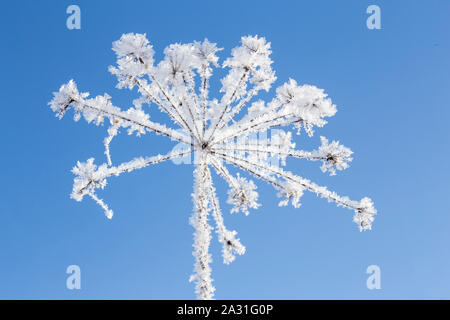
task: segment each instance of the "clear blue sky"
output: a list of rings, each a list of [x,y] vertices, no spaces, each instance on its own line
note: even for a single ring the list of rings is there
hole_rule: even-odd
[[[107,129],[73,121],[70,116],[58,121],[47,105],[52,93],[71,78],[76,80],[81,90],[96,95],[108,92],[116,105],[126,108],[137,94],[115,88],[116,80],[106,69],[116,61],[110,44],[127,32],[147,33],[159,57],[169,43],[208,39],[225,48],[220,57],[225,59],[242,35],[259,34],[272,42],[273,58],[279,86],[290,77],[326,89],[338,107],[338,114],[309,141],[303,137],[297,138],[297,146],[318,146],[320,135],[339,140],[355,152],[352,167],[334,177],[322,174],[317,164],[291,160],[288,164],[293,171],[352,198],[372,197],[379,212],[371,232],[360,233],[352,221],[352,212],[309,194],[304,195],[302,208],[278,208],[278,199],[270,186],[258,182],[262,207],[249,216],[228,214],[225,184],[215,176],[227,226],[237,231],[248,252],[229,266],[222,265],[217,239],[212,242],[214,284],[217,289],[216,298],[310,299],[450,298],[450,185],[449,111],[450,91],[450,2],[444,1],[80,1],[22,1],[2,3],[0,14],[1,51],[0,78],[1,127],[0,188],[0,298],[79,299],[107,298],[168,299],[195,298],[193,285],[187,281],[193,269],[192,244],[192,227],[187,223],[192,211],[192,167],[169,162],[113,179],[101,195],[115,211],[114,219],[107,220],[98,206],[88,198],[80,204],[70,199],[73,176],[70,170],[77,160],[104,159],[102,142]],[[150,134],[140,138],[123,134],[111,146],[115,161],[125,161],[139,155],[150,155],[171,150],[168,140]],[[382,30],[367,30],[365,9],[372,3],[381,6]],[[71,290],[65,288],[67,265],[80,265],[82,273],[82,290]],[[82,14],[82,30],[66,29],[66,6],[78,3]],[[365,269],[372,264],[380,265],[382,290],[367,290]]]

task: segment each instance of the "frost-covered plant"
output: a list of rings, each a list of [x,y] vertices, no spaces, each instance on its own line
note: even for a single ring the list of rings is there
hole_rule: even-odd
[[[284,167],[287,156],[322,162],[321,171],[335,175],[336,171],[346,169],[351,159],[351,150],[334,141],[330,143],[321,136],[321,146],[315,151],[295,150],[291,132],[278,129],[269,142],[263,143],[254,138],[256,134],[266,134],[270,129],[293,126],[299,134],[302,129],[311,137],[314,127],[322,127],[328,122],[324,119],[334,115],[337,109],[322,89],[309,85],[299,85],[292,79],[277,88],[275,97],[268,103],[253,99],[260,90],[269,90],[276,78],[272,67],[270,43],[263,38],[252,36],[242,37],[240,46],[233,49],[230,57],[221,64],[229,71],[221,81],[221,96],[218,100],[209,98],[209,81],[214,67],[219,67],[217,52],[223,50],[207,40],[185,44],[172,44],[164,50],[165,57],[155,65],[154,52],[145,35],[129,33],[124,35],[112,45],[117,57],[117,66],[108,68],[118,79],[118,88],[137,89],[141,96],[134,101],[134,106],[125,111],[113,105],[109,94],[88,99],[89,93],[80,93],[72,80],[61,87],[49,104],[60,119],[70,107],[75,111],[75,122],[83,116],[88,121],[100,125],[109,120],[108,136],[104,139],[106,162],[97,166],[92,158],[78,163],[73,170],[75,177],[71,197],[80,202],[86,195],[94,199],[104,210],[107,217],[111,219],[113,212],[95,193],[106,186],[107,178],[169,160],[195,153],[197,161],[194,171],[194,190],[193,194],[194,210],[190,222],[195,229],[194,245],[195,268],[191,280],[196,282],[196,292],[199,299],[212,299],[214,292],[211,276],[209,247],[212,228],[207,220],[210,212],[215,221],[218,239],[223,246],[223,261],[227,264],[233,261],[236,254],[243,255],[245,248],[236,236],[236,231],[229,231],[225,226],[211,175],[211,167],[229,184],[228,201],[233,207],[232,212],[249,213],[249,209],[259,208],[255,183],[239,175],[235,176],[228,171],[227,164],[247,172],[251,175],[272,185],[284,199],[280,203],[280,207],[290,202],[297,208],[304,191],[309,191],[354,211],[354,220],[361,231],[370,229],[376,211],[371,200],[365,197],[360,201],[352,201],[268,161],[268,156],[277,156]],[[182,148],[164,155],[141,157],[119,165],[113,165],[110,154],[109,144],[122,128],[126,128],[129,134],[142,135],[151,132],[167,136],[172,140],[182,144]],[[171,128],[151,120],[146,106],[155,105],[163,112],[169,115],[178,128]],[[236,117],[247,106],[247,113]]]

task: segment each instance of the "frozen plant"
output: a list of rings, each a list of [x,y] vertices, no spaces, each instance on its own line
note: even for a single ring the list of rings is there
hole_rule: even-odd
[[[232,263],[236,254],[242,255],[246,250],[234,232],[225,227],[211,173],[212,168],[227,182],[230,188],[227,202],[233,206],[232,212],[249,213],[249,209],[257,209],[259,205],[255,182],[247,178],[230,172],[226,165],[231,165],[251,175],[272,185],[284,199],[280,202],[280,206],[292,203],[296,208],[304,191],[309,191],[354,211],[354,220],[361,231],[370,229],[376,211],[369,197],[358,201],[351,200],[282,168],[286,163],[286,158],[290,157],[322,162],[321,171],[334,175],[336,171],[346,169],[351,159],[351,150],[334,141],[321,137],[321,146],[315,151],[296,150],[291,132],[279,129],[293,127],[298,135],[303,129],[311,138],[314,127],[321,127],[338,111],[323,90],[311,85],[299,85],[292,79],[277,88],[275,96],[269,103],[254,99],[260,90],[268,91],[276,79],[272,65],[270,43],[258,36],[241,37],[241,45],[233,49],[230,57],[220,64],[217,54],[221,49],[207,40],[185,44],[172,44],[164,50],[165,57],[157,64],[154,60],[154,51],[145,34],[124,34],[112,45],[117,57],[117,66],[108,68],[110,72],[118,77],[118,88],[137,89],[140,95],[129,109],[123,110],[113,105],[108,94],[89,99],[89,93],[79,92],[73,79],[61,87],[48,105],[61,119],[71,106],[74,111],[76,121],[83,117],[89,122],[102,125],[109,120],[108,134],[104,141],[106,161],[98,166],[92,158],[79,163],[72,169],[75,176],[71,197],[79,202],[88,195],[103,208],[106,216],[111,219],[113,212],[97,195],[97,191],[105,187],[109,177],[194,153],[197,159],[194,170],[194,190],[193,194],[194,212],[189,222],[195,229],[194,246],[195,267],[191,280],[196,282],[196,293],[199,299],[212,299],[215,289],[212,284],[209,247],[212,229],[207,218],[211,212],[216,225],[215,231],[223,248],[223,259],[226,264]],[[167,137],[184,146],[167,154],[137,158],[119,165],[113,164],[109,147],[112,140],[122,128],[138,136],[153,132]],[[209,83],[213,68],[224,67],[229,71],[221,81],[221,96],[215,99],[209,98]],[[153,104],[169,116],[177,127],[173,128],[151,120],[148,111]],[[265,134],[275,127],[278,133],[265,143],[254,139],[255,134]],[[281,167],[266,161],[269,155],[278,157],[281,161]]]

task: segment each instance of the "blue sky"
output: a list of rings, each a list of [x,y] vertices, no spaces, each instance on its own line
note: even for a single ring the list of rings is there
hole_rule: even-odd
[[[228,228],[237,230],[248,251],[229,266],[223,265],[216,239],[212,241],[213,275],[217,299],[367,299],[450,298],[450,251],[449,159],[450,43],[448,34],[450,5],[447,1],[314,1],[100,1],[21,1],[3,3],[0,13],[1,40],[0,97],[2,111],[0,172],[0,299],[194,299],[194,286],[187,281],[193,269],[192,244],[192,227],[187,223],[192,211],[192,166],[166,163],[111,179],[102,196],[115,211],[114,219],[107,220],[98,206],[89,199],[79,203],[70,199],[73,176],[70,170],[78,160],[104,159],[102,142],[107,129],[72,120],[70,115],[59,122],[47,105],[53,91],[73,77],[81,90],[96,95],[108,92],[116,105],[126,108],[136,96],[135,92],[115,89],[116,80],[106,69],[116,61],[110,44],[128,32],[146,33],[159,57],[169,43],[208,39],[224,48],[220,55],[223,62],[242,35],[257,34],[271,40],[278,87],[290,77],[325,89],[338,107],[338,114],[311,139],[296,137],[297,146],[311,149],[319,144],[319,135],[338,140],[355,152],[351,167],[333,177],[324,175],[317,164],[293,160],[287,162],[291,170],[352,198],[372,197],[379,212],[371,232],[360,233],[352,221],[352,212],[309,194],[304,195],[301,208],[277,207],[278,199],[270,186],[258,181],[262,207],[248,216],[228,214],[230,207],[225,203],[227,187],[218,177],[214,177]],[[158,154],[172,149],[169,140],[150,134],[140,138],[122,134],[111,144],[114,161],[126,161],[136,156]],[[82,290],[66,290],[66,267],[72,264],[80,265],[82,275]],[[365,269],[372,263],[381,267],[381,290],[367,290]],[[366,9],[372,3],[381,7],[382,30],[368,30]],[[66,9],[72,3],[81,7],[81,30],[68,30]],[[272,98],[273,90],[262,97]]]

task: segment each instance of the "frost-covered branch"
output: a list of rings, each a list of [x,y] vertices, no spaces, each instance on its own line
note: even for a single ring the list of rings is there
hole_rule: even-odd
[[[239,103],[234,107],[231,109],[229,113],[225,115],[225,120],[221,122],[220,129],[221,129],[226,126],[228,122],[232,121],[234,122],[233,118],[240,112],[243,108],[258,92],[258,88],[256,87],[249,92],[248,93],[245,98],[241,99]]]
[[[199,130],[199,120],[200,122],[199,115],[200,114],[197,95],[195,91],[194,85],[194,81],[190,73],[187,77],[185,73],[183,76],[183,80],[186,91],[192,93],[189,95],[184,95],[182,101],[183,104],[185,105],[192,123],[192,125],[196,132],[198,141],[200,141],[202,136]],[[191,99],[192,103],[188,102],[189,99]]]
[[[209,134],[208,143],[214,137],[215,132],[222,122],[226,113],[230,107],[231,102],[233,101],[238,91],[245,82],[246,78],[248,77],[249,71],[248,69],[244,69],[240,74],[239,79],[235,85],[234,90],[229,96],[226,92],[220,106],[222,110],[218,116],[212,117],[212,125],[211,123],[212,129],[207,130]],[[236,71],[235,69],[231,71]]]
[[[221,153],[215,152],[215,153],[226,161],[237,165],[250,172],[252,168],[260,168],[258,177],[273,184],[272,175],[275,175],[283,179],[288,185],[283,186],[284,191],[288,191],[287,195],[289,196],[292,192],[300,192],[300,196],[303,192],[303,190],[307,190],[336,203],[341,206],[355,210],[355,214],[354,221],[358,223],[361,231],[371,229],[371,224],[376,213],[372,201],[368,198],[363,198],[360,202],[351,200],[347,197],[343,197],[332,191],[330,191],[325,187],[317,185],[309,180],[293,174],[280,168],[242,158]],[[292,187],[293,187],[293,190],[287,190]]]
[[[249,109],[249,113],[236,123],[224,128],[222,135],[213,142],[218,143],[232,139],[236,137],[256,132],[266,131],[275,127],[293,125],[299,131],[303,127],[310,137],[313,135],[313,126],[322,127],[328,122],[323,118],[333,116],[336,112],[336,107],[332,103],[323,90],[313,86],[308,85],[298,86],[295,80],[291,79],[276,90],[277,96],[267,107],[260,101],[254,103]]]
[[[291,144],[285,140],[280,144],[271,142],[266,145],[252,144],[251,141],[241,144],[237,144],[229,146],[227,144],[215,146],[211,150],[225,152],[226,154],[235,153],[245,153],[251,156],[251,158],[255,158],[255,154],[258,160],[265,159],[268,155],[277,156],[281,159],[283,166],[287,157],[290,157],[304,159],[311,161],[322,161],[321,169],[324,173],[328,171],[331,175],[335,175],[337,170],[343,170],[349,167],[348,163],[353,160],[351,156],[353,152],[348,148],[342,145],[337,140],[330,143],[323,135],[321,138],[322,145],[318,149],[313,151],[295,150],[290,148]],[[264,157],[259,156],[263,153]]]
[[[216,44],[212,43],[205,39],[202,43],[200,42],[194,41],[194,55],[198,58],[200,62],[197,69],[200,75],[201,85],[199,90],[201,95],[201,99],[202,129],[202,138],[204,135],[206,130],[207,120],[208,91],[209,89],[209,79],[212,75],[212,70],[211,65],[218,67],[218,58],[216,53],[222,50],[222,48],[217,48]]]
[[[212,158],[210,161],[211,165],[215,168],[216,172],[225,179],[228,183],[230,188],[228,192],[229,197],[228,198],[227,203],[233,205],[232,213],[241,211],[247,215],[249,214],[248,208],[256,209],[261,205],[257,202],[258,198],[258,194],[256,191],[256,187],[252,180],[248,181],[246,178],[242,177],[238,174],[237,177],[233,177],[229,172],[226,167],[222,165],[220,161]]]
[[[229,264],[235,260],[235,256],[234,253],[241,255],[245,254],[245,247],[241,244],[239,239],[236,239],[237,231],[230,231],[225,227],[222,213],[220,209],[219,204],[213,184],[209,167],[207,170],[207,183],[209,191],[208,195],[211,203],[213,214],[216,224],[216,231],[218,235],[219,242],[223,244],[222,252],[223,256],[223,260],[225,264]]]
[[[210,164],[214,167],[217,173],[218,174],[227,182],[230,188],[237,188],[238,186],[237,181],[236,183],[236,178],[231,175],[226,167],[221,164],[221,162],[214,158],[210,158]]]
[[[208,141],[210,141],[218,127],[221,128],[235,116],[242,108],[259,90],[263,89],[267,91],[270,89],[271,85],[276,79],[275,75],[271,67],[272,61],[270,57],[271,52],[270,48],[271,44],[266,42],[265,38],[261,38],[248,36],[240,38],[242,45],[232,50],[232,56],[225,61],[223,67],[230,67],[231,69],[227,76],[222,79],[222,87],[221,92],[224,92],[221,103],[221,111],[218,116],[213,117],[212,129]],[[245,95],[247,87],[247,80],[254,85],[246,97],[228,114],[232,102],[239,99]]]
[[[115,122],[108,130],[108,136],[104,139],[105,153],[107,160],[109,166],[112,166],[112,162],[110,152],[110,144],[113,138],[118,134],[118,130],[120,127],[120,126],[119,122]]]
[[[187,124],[186,120],[182,117],[176,107],[165,99],[159,99],[158,97],[160,94],[158,90],[156,90],[158,92],[151,92],[155,90],[155,89],[148,85],[146,81],[141,79],[135,79],[135,83],[139,86],[139,92],[150,101],[153,101],[159,108],[161,110],[168,114],[173,121],[178,124],[182,128],[188,132],[193,135],[191,127]]]
[[[67,84],[63,85],[58,92],[54,92],[54,98],[49,103],[53,111],[56,112],[58,117],[62,118],[71,105],[75,112],[74,120],[77,121],[83,116],[88,123],[93,122],[98,125],[102,124],[105,118],[109,119],[111,123],[118,123],[121,127],[128,128],[128,134],[135,132],[139,135],[143,134],[147,131],[152,131],[167,136],[173,140],[192,145],[191,139],[187,136],[167,127],[163,125],[149,120],[149,116],[139,109],[131,108],[126,111],[119,110],[120,108],[113,106],[108,95],[87,99],[89,93],[79,93],[74,81],[70,80]]]
[[[136,158],[128,162],[120,164],[119,166],[109,166],[106,163],[99,166],[94,164],[94,158],[87,159],[87,162],[77,162],[77,165],[71,170],[75,175],[73,189],[70,197],[77,201],[81,201],[85,195],[91,196],[96,202],[100,204],[108,218],[112,218],[112,211],[107,208],[106,204],[95,196],[95,190],[99,188],[103,190],[107,183],[106,178],[113,176],[118,176],[122,173],[132,171],[165,161],[175,159],[189,154],[194,151],[191,149],[187,149],[175,152],[171,152],[165,155],[159,155],[151,157],[142,157]]]

